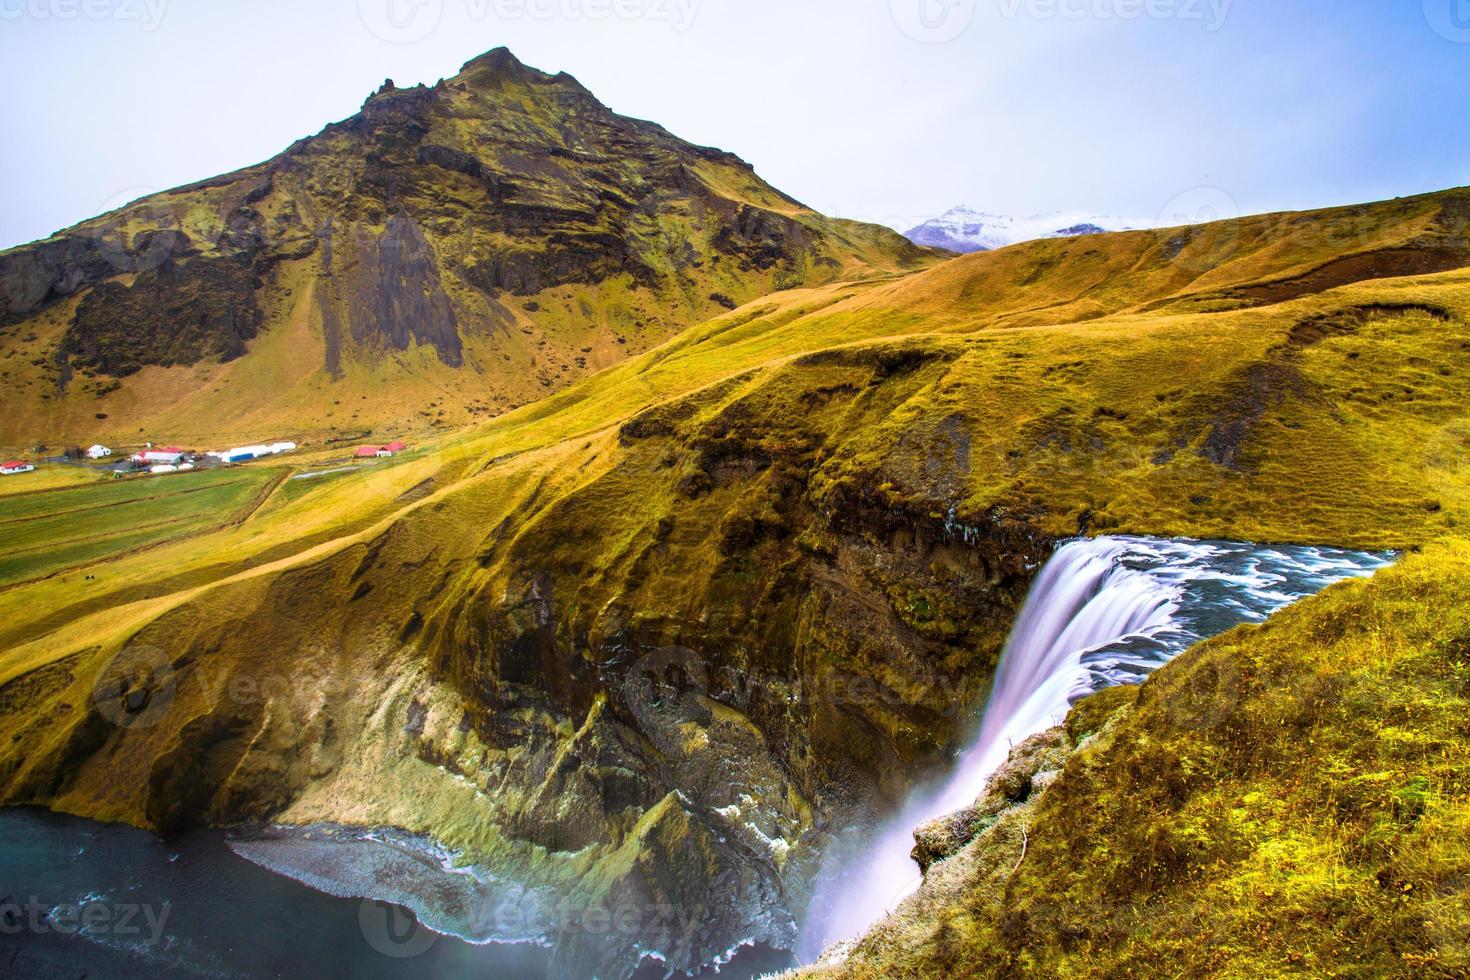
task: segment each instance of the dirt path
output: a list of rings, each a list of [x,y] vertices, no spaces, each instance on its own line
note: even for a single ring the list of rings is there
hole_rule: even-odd
[[[291,470],[283,468],[271,480],[266,483],[238,516],[211,530],[220,530],[239,526],[248,521],[289,478],[291,474]]]

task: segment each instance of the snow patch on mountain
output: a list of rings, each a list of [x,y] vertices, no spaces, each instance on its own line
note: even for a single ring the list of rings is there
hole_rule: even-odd
[[[1148,226],[1147,222],[1132,221],[1112,216],[1101,216],[1079,211],[1062,211],[1018,219],[1011,216],[985,213],[961,205],[904,233],[914,243],[964,253],[991,250],[1026,241],[1130,230]]]

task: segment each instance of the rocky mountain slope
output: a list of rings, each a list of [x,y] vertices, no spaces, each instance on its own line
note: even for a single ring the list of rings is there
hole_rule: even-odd
[[[1143,226],[1140,222],[1077,211],[1049,213],[1020,219],[1009,216],[982,212],[961,205],[905,232],[905,237],[916,244],[963,254],[996,249],[1021,242],[1049,238],[1071,237],[1134,229]]]
[[[824,218],[774,190],[735,155],[686,143],[654,124],[617,116],[568,75],[540,73],[498,48],[433,86],[398,89],[387,83],[356,114],[255,167],[149,197],[36,243],[0,253],[0,376],[8,391],[0,445],[73,442],[201,441],[452,427],[536,400],[629,355],[655,347],[685,327],[776,289],[914,269],[934,259],[886,229]]]
[[[422,834],[584,909],[600,906],[694,910],[693,927],[676,935],[576,931],[555,935],[560,975],[626,976],[651,947],[678,969],[709,961],[744,941],[791,944],[816,865],[838,830],[885,815],[962,740],[1029,579],[1058,538],[1099,530],[1406,548],[1453,536],[1470,521],[1470,411],[1470,192],[1455,191],[1374,205],[1184,228],[1043,241],[961,258],[909,276],[795,290],[755,301],[538,403],[438,440],[392,463],[275,494],[241,523],[0,593],[0,799],[170,830],[262,820],[396,826]],[[891,955],[880,968],[924,974],[993,934],[977,926],[929,960]],[[1137,849],[1123,823],[1100,818],[1078,833],[1121,857]],[[1372,647],[1371,619],[1327,616],[1321,626]],[[1289,845],[1297,828],[1287,813],[1252,832]],[[1099,755],[1106,780],[1126,786],[1138,767]],[[1347,929],[1350,911],[1328,902],[1311,913]],[[1167,765],[1162,790],[1195,791]],[[1198,875],[1167,879],[1191,901]],[[1376,706],[1349,699],[1345,708],[1376,719]],[[1035,902],[1059,879],[1037,875]],[[1285,778],[1264,761],[1260,786]],[[1140,887],[1124,862],[1109,874]],[[1435,921],[1465,924],[1448,904]]]

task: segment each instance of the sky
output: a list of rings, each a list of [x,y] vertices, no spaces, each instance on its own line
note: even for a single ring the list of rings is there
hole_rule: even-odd
[[[617,112],[657,121],[685,139],[737,152],[774,185],[822,212],[906,227],[959,205],[1020,216],[1069,209],[1162,223],[1368,201],[1470,184],[1470,0],[524,0],[0,0],[0,249],[33,240],[146,194],[257,163],[356,110],[387,76],[402,86],[449,76],[476,54],[504,44],[533,67],[571,73]]]

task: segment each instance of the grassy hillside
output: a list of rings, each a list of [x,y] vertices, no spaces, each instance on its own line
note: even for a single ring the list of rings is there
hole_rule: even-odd
[[[873,806],[892,805],[962,737],[1031,575],[1058,537],[1103,530],[1407,548],[1458,535],[1469,518],[1470,279],[1465,191],[1382,204],[1184,229],[1029,243],[912,274],[787,291],[725,314],[553,396],[370,469],[282,485],[243,523],[88,568],[98,584],[85,595],[53,579],[0,591],[0,797],[164,829],[257,818],[401,825],[590,903],[627,895],[709,910],[709,931],[679,961],[695,963],[759,914],[765,941],[785,943],[830,829]],[[160,669],[101,701],[163,705],[147,726],[113,727],[91,695],[118,653],[139,649]],[[576,937],[564,946],[570,973],[627,960],[629,937]]]

